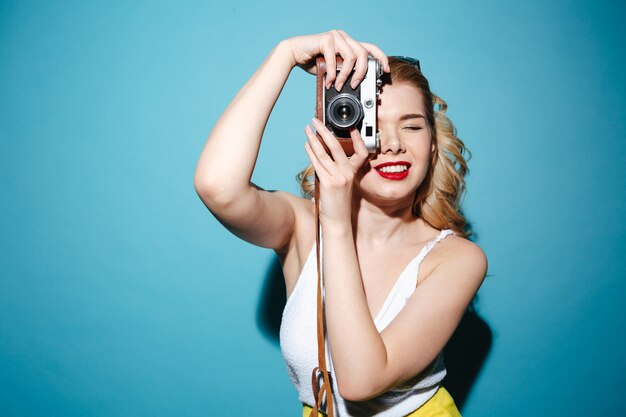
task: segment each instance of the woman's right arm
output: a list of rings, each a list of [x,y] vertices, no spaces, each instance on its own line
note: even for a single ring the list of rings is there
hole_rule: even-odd
[[[263,132],[272,109],[295,63],[289,40],[281,42],[274,48],[261,66],[235,97],[219,119],[211,132],[199,159],[194,178],[195,189],[206,206],[224,226],[239,237],[256,245],[278,249],[284,247],[288,242],[294,227],[295,220],[292,204],[289,200],[295,198],[284,193],[270,193],[259,189],[250,182],[257,157]]]
[[[322,34],[299,36],[282,41],[274,48],[261,66],[239,92],[216,123],[201,154],[194,177],[196,191],[206,206],[231,232],[251,243],[281,251],[288,247],[295,229],[298,210],[304,206],[302,199],[285,192],[267,192],[250,183],[264,129],[273,107],[293,67],[297,65],[311,73],[315,73],[315,59],[319,54],[324,56],[327,70],[326,79],[327,87],[334,83],[336,90],[340,89],[352,72],[353,88],[364,78],[367,71],[368,50],[382,60],[388,72],[388,62],[386,56],[374,45],[360,44],[341,31],[334,30]],[[336,55],[343,57],[342,69],[336,73]]]

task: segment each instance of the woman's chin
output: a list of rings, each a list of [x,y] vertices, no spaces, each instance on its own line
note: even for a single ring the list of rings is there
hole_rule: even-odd
[[[360,200],[381,208],[396,210],[400,210],[407,209],[412,210],[412,207],[415,196],[415,190],[401,190],[397,189],[385,190],[380,189],[372,190],[357,188],[355,191],[355,197],[358,205]]]
[[[403,206],[407,204],[412,205],[418,186],[410,183],[409,178],[399,181],[393,181],[382,179],[365,178],[355,186],[355,195],[372,202],[387,206],[391,206],[396,205]]]

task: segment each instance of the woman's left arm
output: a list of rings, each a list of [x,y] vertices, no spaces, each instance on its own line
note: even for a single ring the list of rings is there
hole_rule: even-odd
[[[320,180],[320,220],[324,242],[323,262],[326,326],[337,386],[342,397],[354,401],[361,401],[378,395],[416,375],[428,366],[447,343],[484,278],[487,267],[486,257],[478,246],[466,240],[460,240],[446,257],[418,287],[398,316],[380,334],[376,328],[369,309],[362,281],[354,240],[351,218],[352,189],[354,177],[369,155],[357,130],[350,131],[356,153],[348,159],[333,135],[318,121],[314,120],[314,126],[331,152],[332,158],[325,151],[321,143],[311,129],[307,127],[306,133],[309,140],[305,147]]]

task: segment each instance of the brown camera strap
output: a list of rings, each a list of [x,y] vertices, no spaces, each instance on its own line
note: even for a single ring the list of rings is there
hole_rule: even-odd
[[[333,417],[334,415],[332,392],[330,376],[326,363],[325,346],[325,328],[324,323],[323,288],[321,276],[321,254],[320,235],[319,212],[319,180],[316,174],[315,179],[315,207],[316,249],[317,275],[317,335],[318,357],[318,367],[314,368],[312,372],[312,386],[315,403],[310,413],[309,417],[317,417],[320,409],[326,395],[326,412],[328,417]],[[322,380],[320,385],[320,375]]]
[[[327,368],[325,350],[325,336],[323,290],[321,260],[321,243],[319,213],[320,196],[319,191],[319,178],[315,175],[314,193],[315,205],[315,223],[317,274],[317,336],[318,358],[318,366],[312,370],[312,389],[315,402],[309,417],[318,417],[318,413],[321,409],[325,398],[326,406],[326,413],[328,417],[334,417],[334,412],[330,373]],[[322,99],[324,86],[324,75],[326,71],[325,62],[323,56],[316,59],[317,80],[316,85],[316,118],[320,120],[324,120],[324,104]],[[341,62],[341,58],[337,56],[338,62]]]

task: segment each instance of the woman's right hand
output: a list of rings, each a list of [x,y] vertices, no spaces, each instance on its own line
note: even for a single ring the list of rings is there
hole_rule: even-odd
[[[368,64],[368,54],[382,62],[385,73],[390,71],[387,57],[383,51],[375,45],[356,41],[343,31],[339,30],[331,30],[331,31],[319,34],[300,36],[288,39],[287,42],[290,46],[295,64],[312,74],[316,74],[315,58],[322,54],[326,64],[326,86],[327,90],[334,82],[337,92],[341,89],[353,70],[354,72],[351,82],[351,87],[356,88],[366,75]],[[336,70],[337,66],[336,58],[337,54],[344,60],[338,75]]]

